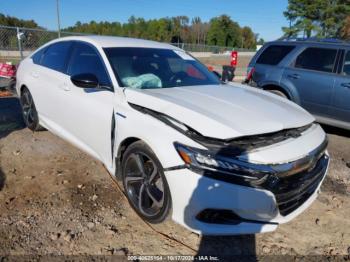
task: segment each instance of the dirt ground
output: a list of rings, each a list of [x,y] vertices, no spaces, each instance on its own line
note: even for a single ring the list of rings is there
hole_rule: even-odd
[[[223,237],[201,237],[186,230],[171,221],[153,227],[145,223],[133,212],[122,193],[99,162],[47,131],[33,133],[22,126],[18,103],[15,98],[0,98],[0,261],[5,261],[16,255],[32,255],[36,256],[52,254],[59,255],[116,255],[122,259],[129,255],[209,255],[223,257],[235,255],[242,256],[255,260],[267,255],[291,255],[290,258],[318,255],[332,256],[337,254],[349,257],[350,251],[350,132],[327,127],[326,130],[329,134],[329,149],[332,159],[329,173],[322,187],[322,193],[310,208],[291,222],[280,226],[276,232],[254,235]]]

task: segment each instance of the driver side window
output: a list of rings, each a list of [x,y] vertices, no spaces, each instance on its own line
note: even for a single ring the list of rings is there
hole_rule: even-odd
[[[95,75],[99,81],[99,84],[105,86],[111,86],[110,78],[109,77],[104,66],[104,64],[96,50],[88,44],[77,42],[74,46],[67,72],[69,76],[80,74],[90,73]]]

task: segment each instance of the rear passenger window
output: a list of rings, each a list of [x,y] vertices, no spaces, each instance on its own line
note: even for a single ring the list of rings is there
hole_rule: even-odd
[[[295,63],[295,67],[305,69],[318,71],[323,72],[329,72],[329,73],[333,72],[337,51],[336,49],[314,48],[307,48],[298,56]]]
[[[110,82],[109,77],[105,69],[104,64],[99,55],[95,49],[89,45],[84,43],[76,43],[72,54],[70,60],[68,68],[68,73],[70,76],[80,74],[90,73],[95,75],[98,79],[100,85],[111,86]]]
[[[276,65],[281,62],[283,58],[287,56],[295,47],[296,46],[288,45],[272,45],[268,47],[267,47],[259,57],[256,62],[257,64]]]
[[[343,68],[343,75],[350,76],[350,51],[348,51],[345,57]]]
[[[71,42],[65,41],[67,42],[61,42],[53,44],[49,46],[42,59],[42,60],[41,64],[44,66],[57,71],[64,72],[65,68],[67,55],[70,47],[71,46]]]
[[[32,56],[33,63],[40,65],[41,64],[41,60],[44,52],[46,48],[42,48],[33,55]]]

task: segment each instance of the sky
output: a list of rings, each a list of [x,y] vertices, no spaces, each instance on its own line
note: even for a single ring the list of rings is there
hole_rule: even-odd
[[[77,21],[88,22],[92,20],[98,21],[113,21],[126,22],[131,15],[147,19],[185,15],[191,18],[198,16],[204,21],[209,21],[210,18],[224,14],[228,15],[242,26],[249,26],[261,37],[268,41],[276,39],[282,35],[281,26],[288,26],[288,21],[284,18],[283,13],[286,9],[289,0],[247,0],[243,1],[237,0],[59,0],[61,27],[63,28],[74,25]],[[13,16],[24,19],[33,19],[41,26],[53,30],[57,30],[56,4],[56,0],[0,0],[0,13]]]

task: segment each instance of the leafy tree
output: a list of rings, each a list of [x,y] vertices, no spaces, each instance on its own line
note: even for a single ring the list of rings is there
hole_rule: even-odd
[[[237,47],[241,47],[243,40],[241,30],[237,22],[232,21],[230,17],[226,15],[221,15],[221,16],[214,18],[210,20],[210,25],[207,38],[209,44],[214,45],[224,46]]]
[[[284,13],[285,17],[289,20],[291,26],[282,28],[286,36],[296,36],[301,33],[307,37],[315,36],[326,37],[341,37],[341,32],[344,27],[346,18],[350,13],[350,0],[289,0],[287,9]]]
[[[342,28],[341,32],[341,36],[343,39],[350,40],[350,16],[348,16],[345,21],[344,27]]]
[[[33,20],[26,20],[15,18],[17,17],[7,16],[5,15],[0,13],[0,25],[11,26],[19,27],[34,28],[40,28],[37,23]]]
[[[83,23],[84,22],[78,21],[72,26],[63,29],[62,31],[91,34],[122,36],[149,39],[163,42],[182,43],[207,44],[234,47],[255,48],[257,37],[249,27],[242,28],[227,15],[223,15],[212,19],[208,22],[203,22],[200,17],[195,17],[191,20],[186,16],[167,17],[163,18],[146,20],[142,18],[131,16],[126,23],[101,21],[101,22],[92,21]],[[41,28],[34,20],[24,20],[13,17],[0,14],[0,25],[14,26],[32,28]],[[41,37],[41,32],[30,31],[27,38],[26,43],[32,43],[40,41],[48,41]],[[9,36],[3,39],[0,45],[5,46],[9,46],[10,42],[16,43],[16,39],[13,39]],[[54,32],[50,38],[56,37]]]
[[[257,41],[257,45],[264,45],[265,44],[265,40],[262,38],[261,38]]]
[[[251,49],[255,49],[256,47],[256,42],[257,42],[256,38],[257,38],[250,27],[244,26],[241,31],[243,43],[243,48]]]

